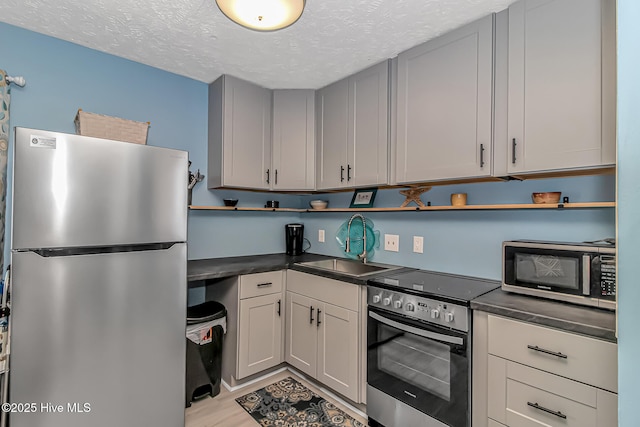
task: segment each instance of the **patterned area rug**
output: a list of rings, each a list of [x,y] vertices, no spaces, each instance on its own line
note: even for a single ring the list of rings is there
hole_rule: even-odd
[[[275,383],[235,399],[261,426],[288,427],[366,427],[361,423],[331,403],[317,395],[293,378],[288,377]]]

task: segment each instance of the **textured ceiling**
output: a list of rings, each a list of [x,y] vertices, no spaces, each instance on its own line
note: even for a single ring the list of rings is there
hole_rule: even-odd
[[[457,27],[493,12],[502,10],[516,0],[307,0],[305,11],[298,22],[284,30],[268,33],[251,31],[229,21],[211,0],[1,0],[0,5],[0,21],[115,55],[208,83],[222,74],[229,74],[271,88],[319,88]]]

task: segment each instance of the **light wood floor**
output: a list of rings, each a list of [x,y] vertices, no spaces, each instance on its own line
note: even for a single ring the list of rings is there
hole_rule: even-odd
[[[357,420],[367,425],[367,420],[345,406],[328,396],[311,383],[289,371],[286,370],[255,383],[232,392],[221,386],[220,394],[212,398],[205,398],[192,404],[185,412],[186,423],[185,427],[256,427],[260,426],[240,405],[235,402],[235,398],[239,397],[289,376],[299,381],[317,394],[330,401]]]

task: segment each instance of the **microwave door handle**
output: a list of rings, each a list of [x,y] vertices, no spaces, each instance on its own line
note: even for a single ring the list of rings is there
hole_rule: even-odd
[[[586,296],[590,295],[591,275],[591,255],[583,255],[583,260],[582,264],[583,270],[582,278],[583,276],[582,287],[582,293]]]
[[[405,332],[420,336],[426,338],[453,344],[462,345],[463,343],[463,339],[458,337],[453,337],[424,330],[397,322],[386,318],[376,313],[369,312],[370,317],[382,323]]]

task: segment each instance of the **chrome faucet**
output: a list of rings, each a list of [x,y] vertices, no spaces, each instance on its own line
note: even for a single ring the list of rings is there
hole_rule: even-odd
[[[357,213],[352,215],[348,222],[347,233],[345,248],[345,252],[350,253],[350,228],[352,223],[355,218],[360,218],[362,222],[363,230],[363,252],[357,255],[359,259],[361,259],[366,265],[367,261],[367,251],[366,222],[365,217],[361,214]]]

